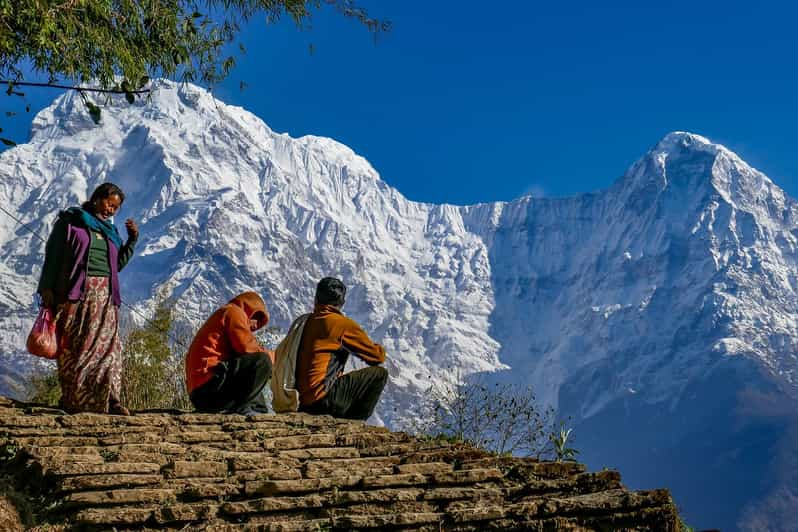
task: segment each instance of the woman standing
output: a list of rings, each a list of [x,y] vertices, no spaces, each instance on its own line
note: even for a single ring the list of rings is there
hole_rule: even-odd
[[[126,219],[127,241],[123,243],[117,230],[111,220],[123,203],[125,196],[119,187],[111,183],[104,183],[95,189],[89,200],[80,207],[73,207],[60,212],[45,248],[45,258],[38,289],[44,305],[54,310],[57,316],[57,329],[59,334],[58,369],[61,392],[61,407],[70,412],[85,411],[123,415],[129,415],[129,411],[120,403],[122,359],[118,328],[119,306],[121,302],[118,274],[132,257],[138,234],[137,224],[131,219]]]

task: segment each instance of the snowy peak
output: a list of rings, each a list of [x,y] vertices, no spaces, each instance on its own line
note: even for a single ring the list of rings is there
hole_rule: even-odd
[[[790,228],[794,225],[796,206],[794,201],[786,197],[785,193],[765,175],[750,166],[732,151],[699,135],[685,132],[672,132],[667,135],[629,169],[613,188],[620,195],[620,202],[638,213],[652,209],[660,215],[664,214],[661,209],[700,210],[710,203],[719,201],[756,217],[766,224],[771,217],[786,223]]]

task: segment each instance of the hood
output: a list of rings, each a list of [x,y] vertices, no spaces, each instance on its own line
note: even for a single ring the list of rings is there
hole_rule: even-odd
[[[228,305],[234,305],[244,310],[249,319],[256,319],[258,322],[257,330],[263,327],[269,322],[269,316],[263,300],[259,294],[249,291],[238,295],[229,301]]]

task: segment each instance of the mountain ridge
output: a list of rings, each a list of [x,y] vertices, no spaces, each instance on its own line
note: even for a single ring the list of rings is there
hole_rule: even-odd
[[[664,137],[609,188],[568,198],[532,198],[463,206],[412,202],[381,179],[370,163],[337,141],[311,135],[295,139],[274,132],[251,112],[216,101],[204,90],[162,81],[151,101],[111,106],[96,127],[73,95],[63,96],[34,119],[31,142],[0,154],[0,199],[45,236],[58,209],[80,202],[100,181],[115,181],[128,195],[120,216],[138,218],[143,232],[134,259],[122,275],[123,295],[141,311],[150,310],[159,289],[175,299],[182,325],[191,327],[237,292],[253,288],[264,295],[275,325],[284,328],[311,304],[314,284],[322,275],[339,274],[351,288],[345,310],[386,346],[391,383],[378,418],[391,425],[400,424],[433,378],[452,382],[460,374],[532,384],[542,401],[571,416],[589,445],[604,452],[587,457],[598,467],[626,459],[605,440],[594,442],[599,418],[624,433],[656,412],[673,431],[674,450],[690,443],[679,417],[697,409],[691,399],[702,382],[712,382],[731,421],[740,409],[737,398],[754,382],[762,394],[779,393],[779,405],[797,396],[795,346],[798,342],[797,206],[777,186],[730,151],[698,135],[677,131]],[[12,382],[26,372],[28,356],[4,346],[21,346],[34,311],[32,303],[19,309],[32,292],[44,245],[4,216],[0,216],[0,328],[3,332],[3,369]],[[723,522],[706,522],[709,527],[737,523],[737,510],[718,507]],[[657,436],[654,431],[629,443],[650,449]],[[656,470],[651,478],[626,474],[634,482],[659,484]],[[759,479],[770,465],[754,464]],[[700,514],[700,498],[687,511]],[[719,374],[735,376],[716,384]]]

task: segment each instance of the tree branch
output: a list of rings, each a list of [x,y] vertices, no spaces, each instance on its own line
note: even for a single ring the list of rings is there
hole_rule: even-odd
[[[8,80],[0,80],[0,84],[11,84],[14,86],[42,87],[62,89],[73,90],[83,92],[90,92],[114,94],[146,94],[151,92],[151,89],[141,89],[125,91],[121,89],[107,88],[99,88],[87,87],[64,85],[40,82],[31,82]]]

